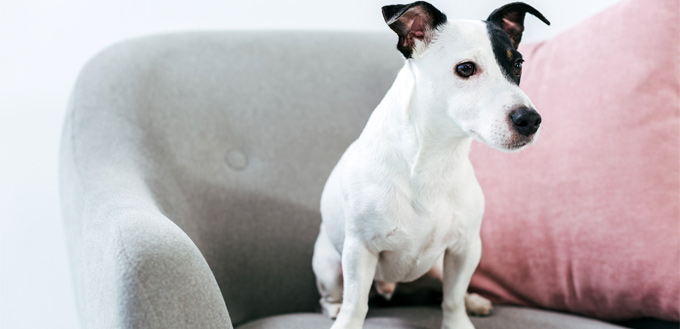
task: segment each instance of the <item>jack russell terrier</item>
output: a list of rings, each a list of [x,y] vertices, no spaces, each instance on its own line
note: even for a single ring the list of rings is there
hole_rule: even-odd
[[[381,8],[386,23],[398,36],[397,48],[405,58],[405,64],[398,74],[394,83],[372,114],[359,138],[350,145],[328,178],[321,199],[322,224],[314,249],[313,264],[323,312],[336,320],[331,329],[362,328],[367,313],[369,295],[373,282],[378,293],[389,299],[398,282],[410,282],[425,276],[441,280],[443,317],[442,328],[474,329],[467,314],[488,315],[492,309],[491,303],[480,295],[466,293],[471,277],[480,260],[481,250],[480,229],[484,206],[484,197],[468,157],[473,138],[501,151],[517,151],[532,143],[538,134],[541,119],[527,95],[519,88],[523,59],[517,48],[521,40],[525,15],[530,13],[549,25],[549,21],[533,7],[523,3],[514,3],[498,8],[485,21],[451,20],[428,2],[419,1],[405,5],[391,5]]]

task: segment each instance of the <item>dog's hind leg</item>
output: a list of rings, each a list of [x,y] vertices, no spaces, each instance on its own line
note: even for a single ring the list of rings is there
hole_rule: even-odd
[[[480,316],[487,316],[492,314],[493,308],[491,301],[475,293],[466,293],[465,298],[465,304],[466,310],[469,315]]]
[[[312,262],[313,270],[316,277],[317,288],[321,296],[320,303],[322,309],[322,313],[333,319],[337,317],[342,303],[343,287],[342,267],[341,266],[342,262],[340,253],[336,250],[325,233],[322,225],[322,227],[315,244]]]

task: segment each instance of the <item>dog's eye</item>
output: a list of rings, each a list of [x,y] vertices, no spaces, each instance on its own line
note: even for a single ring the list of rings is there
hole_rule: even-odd
[[[515,63],[514,68],[515,74],[519,76],[521,75],[522,71],[522,63],[525,62],[521,59],[518,59]]]
[[[459,64],[456,68],[456,73],[460,76],[464,78],[467,78],[475,74],[476,70],[476,67],[474,63],[470,62],[464,62],[466,63]]]

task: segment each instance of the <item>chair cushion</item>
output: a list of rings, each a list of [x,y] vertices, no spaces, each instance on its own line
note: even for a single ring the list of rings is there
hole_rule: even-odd
[[[483,251],[481,263],[472,281],[473,289],[500,302],[560,310],[610,320],[649,317],[677,321],[680,313],[680,226],[680,164],[679,160],[680,138],[680,0],[625,0],[548,41],[519,48],[526,60],[521,86],[530,97],[543,117],[542,130],[536,144],[517,154],[506,154],[477,147],[471,152],[476,172],[485,194],[487,205],[482,231]]]
[[[487,317],[475,317],[471,318],[477,329],[612,329],[618,329],[625,328],[616,325],[572,315],[519,307],[501,306],[495,308],[494,315]],[[437,307],[395,307],[391,308],[371,308],[363,329],[439,329],[441,322],[441,310]],[[330,328],[333,322],[323,314],[307,313],[274,316],[253,321],[237,327],[237,329],[307,329]]]

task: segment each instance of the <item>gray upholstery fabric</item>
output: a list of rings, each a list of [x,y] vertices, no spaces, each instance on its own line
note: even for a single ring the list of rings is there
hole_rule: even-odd
[[[577,316],[525,308],[501,306],[496,308],[493,315],[488,317],[475,317],[471,318],[477,329],[618,329],[625,328],[616,325]],[[402,308],[383,308],[370,310],[363,329],[439,329],[441,324],[441,310],[437,307],[404,307]],[[303,313],[305,314],[292,314],[276,316],[258,320],[241,325],[236,329],[306,329],[329,328],[333,321],[320,314]]]
[[[311,268],[311,256],[320,221],[318,206],[322,185],[343,151],[360,132],[368,116],[389,87],[402,63],[391,34],[337,33],[278,33],[215,32],[166,35],[127,41],[104,51],[85,67],[74,89],[64,130],[61,159],[62,204],[81,319],[85,328],[133,328],[226,327],[229,320],[224,301],[235,324],[269,315],[315,310],[318,298]]]
[[[395,47],[396,37],[392,34],[297,32],[207,32],[164,35],[127,41],[103,51],[84,68],[73,91],[63,132],[60,164],[62,207],[82,328],[226,328],[263,317],[294,312],[316,312],[318,297],[311,268],[312,247],[320,224],[319,197],[325,180],[347,145],[358,136],[369,115],[385,93],[403,62]],[[475,320],[496,329],[505,320],[508,328],[522,328],[523,320],[546,324],[543,328],[577,328],[544,323],[577,321],[567,317],[501,309],[496,317]],[[257,323],[329,323],[318,314],[299,317],[280,317],[249,324],[242,328],[260,328]],[[432,325],[437,309],[415,309],[403,314],[424,326]],[[371,310],[374,317],[369,323],[395,328],[398,320],[379,319],[383,316],[402,316],[401,310]]]

